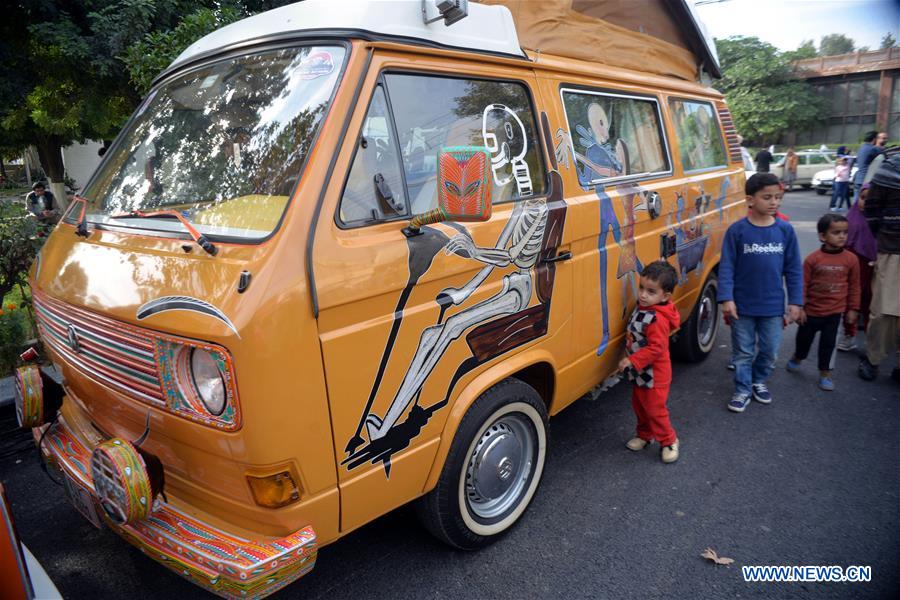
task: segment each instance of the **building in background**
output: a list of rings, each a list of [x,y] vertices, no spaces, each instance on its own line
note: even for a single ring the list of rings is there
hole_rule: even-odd
[[[889,139],[896,141],[900,140],[900,46],[882,50],[821,57],[795,61],[796,75],[805,80],[825,99],[826,109],[822,119],[809,131],[793,132],[786,135],[782,142],[786,144],[807,145],[826,144],[833,147],[843,144],[855,144],[860,143],[865,132],[876,129],[888,131]]]

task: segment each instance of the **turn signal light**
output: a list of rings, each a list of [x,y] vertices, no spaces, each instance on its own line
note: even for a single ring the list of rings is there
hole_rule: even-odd
[[[248,475],[246,477],[255,501],[258,505],[269,508],[279,508],[297,501],[301,495],[291,475],[287,470],[275,474],[261,477]]]

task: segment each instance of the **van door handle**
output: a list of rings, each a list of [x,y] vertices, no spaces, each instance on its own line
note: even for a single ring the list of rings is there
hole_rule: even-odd
[[[555,257],[543,259],[541,263],[552,263],[566,261],[572,259],[572,254],[570,251],[566,251],[555,256]]]

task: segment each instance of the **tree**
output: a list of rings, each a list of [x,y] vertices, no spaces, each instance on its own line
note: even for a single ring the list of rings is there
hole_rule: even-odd
[[[818,55],[814,40],[804,40],[796,50],[790,51],[784,53],[785,58],[792,61],[814,58]]]
[[[841,33],[834,33],[822,37],[820,41],[819,52],[819,56],[830,56],[850,53],[854,52],[855,46],[855,41]]]
[[[755,37],[733,37],[723,40],[715,40],[722,67],[723,75],[717,86],[726,96],[738,131],[747,140],[766,145],[773,143],[785,132],[801,130],[813,124],[818,118],[822,109],[822,101],[805,82],[795,78],[789,61],[773,46]]]
[[[184,17],[174,28],[150,32],[143,38],[126,49],[122,56],[122,60],[126,66],[131,82],[140,95],[147,93],[156,76],[161,72],[189,45],[205,35],[230,23],[247,16],[242,8],[226,7],[219,9],[202,8]]]
[[[891,32],[887,32],[882,38],[880,42],[880,49],[883,50],[891,48],[897,46],[897,40]]]
[[[133,86],[123,58],[131,47],[142,42],[154,32],[174,30],[187,17],[200,10],[238,11],[242,16],[248,12],[238,0],[73,0],[58,3],[41,0],[22,0],[4,8],[4,18],[0,24],[0,62],[5,68],[0,84],[0,137],[5,145],[34,144],[54,194],[64,203],[62,148],[70,143],[113,138],[138,103],[142,92]],[[247,2],[255,12],[282,3],[256,0]],[[194,39],[178,39],[185,47]],[[209,31],[194,29],[198,36]],[[167,48],[177,54],[182,49]]]
[[[76,0],[63,3],[33,1],[14,3],[6,9],[0,36],[6,43],[3,54],[11,78],[1,89],[0,128],[4,137],[35,145],[54,194],[64,206],[62,147],[76,141],[112,138],[140,99],[128,82],[124,67],[115,57],[119,47],[128,43],[128,38],[149,29],[157,15],[178,10],[179,0]],[[116,14],[115,24],[103,16]]]

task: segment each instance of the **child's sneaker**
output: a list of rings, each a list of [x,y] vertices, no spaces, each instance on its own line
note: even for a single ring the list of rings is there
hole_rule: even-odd
[[[772,401],[772,397],[765,383],[754,383],[752,386],[752,395],[753,399],[762,404],[770,404]]]
[[[834,391],[835,387],[833,381],[830,377],[820,377],[818,384],[819,388],[825,391]]]
[[[662,462],[667,463],[672,463],[678,460],[679,454],[679,441],[676,439],[674,443],[670,445],[663,447],[661,451],[661,456]]]
[[[735,393],[727,406],[729,410],[740,413],[743,412],[750,403],[751,399],[750,395]]]
[[[628,449],[636,452],[644,449],[650,442],[641,438],[636,436],[629,440],[626,444],[626,446]]]
[[[735,371],[736,368],[733,362],[729,362],[726,367],[727,370],[731,371]]]
[[[800,371],[801,365],[800,361],[796,361],[792,358],[787,362],[786,366],[786,370],[791,373],[796,373]]]
[[[838,350],[844,352],[848,352],[858,348],[855,340],[855,336],[846,335],[841,337],[836,346]]]

